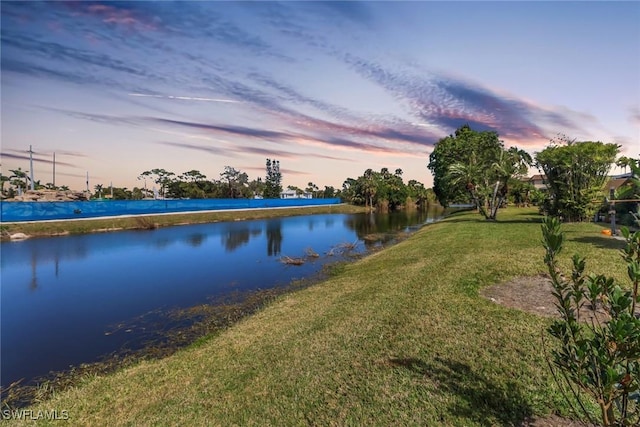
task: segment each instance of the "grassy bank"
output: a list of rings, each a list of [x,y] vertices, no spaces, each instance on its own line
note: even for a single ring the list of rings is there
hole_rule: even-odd
[[[1,225],[3,239],[8,239],[9,235],[16,233],[23,233],[31,237],[45,237],[49,236],[125,230],[146,229],[178,225],[230,221],[235,221],[265,218],[326,213],[347,213],[364,212],[364,208],[345,204],[338,205],[305,207],[297,208],[234,210],[198,213],[156,215],[76,220],[24,223],[6,223]]]
[[[32,411],[66,411],[73,425],[443,425],[448,426],[517,425],[529,416],[568,411],[550,375],[541,348],[541,333],[550,320],[497,305],[477,295],[480,288],[521,275],[544,273],[539,217],[530,209],[510,209],[500,212],[498,223],[489,223],[472,213],[461,213],[421,230],[406,241],[341,268],[338,274],[319,285],[281,297],[266,308],[226,330],[168,358],[139,364],[108,376],[87,378],[81,385],[35,407]],[[567,264],[574,250],[588,257],[588,270],[614,275],[623,282],[626,271],[616,249],[620,242],[599,235],[600,227],[590,224],[565,225],[567,244],[562,258]]]

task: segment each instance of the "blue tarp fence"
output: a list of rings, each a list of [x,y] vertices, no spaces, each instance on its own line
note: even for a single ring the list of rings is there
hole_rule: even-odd
[[[264,208],[277,208],[311,206],[328,205],[341,203],[340,199],[335,198],[329,199],[222,199],[156,200],[141,200],[62,202],[0,202],[1,213],[0,222],[11,222],[91,218],[107,216],[137,215],[187,212],[213,210]]]

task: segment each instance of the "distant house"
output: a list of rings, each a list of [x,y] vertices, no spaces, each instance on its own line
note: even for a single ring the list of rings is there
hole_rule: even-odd
[[[294,198],[303,199],[312,199],[313,197],[312,193],[306,192],[302,193],[298,193],[294,190],[286,190],[281,193],[280,196],[281,199],[296,199]]]
[[[629,178],[630,178],[633,176],[633,172],[627,172],[625,173],[620,174],[616,175],[613,175],[608,178],[612,179]]]
[[[547,190],[547,186],[546,175],[536,174],[529,178],[528,179],[528,183],[532,185],[537,190]]]
[[[611,190],[615,193],[624,187],[632,185],[632,180],[631,182],[632,174],[631,173],[613,176],[608,180],[604,187],[604,190],[608,197],[611,197]]]
[[[617,192],[620,188],[626,185],[631,185],[632,174],[628,173],[608,177],[610,178],[605,185],[604,189],[608,195],[611,189]],[[526,182],[534,186],[537,190],[546,190],[547,186],[546,175],[537,174],[526,179]]]
[[[606,196],[607,200],[616,200],[615,209],[617,219],[621,224],[628,225],[632,225],[634,221],[629,212],[638,212],[638,202],[625,200],[635,196],[633,191],[629,191],[625,192],[625,187],[632,189],[634,184],[632,183],[633,173],[627,173],[608,177],[610,179],[604,185],[603,190]],[[596,220],[605,221],[610,221],[612,212],[609,203],[605,202],[602,206]]]

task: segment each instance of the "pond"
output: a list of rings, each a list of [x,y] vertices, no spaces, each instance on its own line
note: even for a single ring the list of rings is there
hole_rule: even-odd
[[[67,370],[71,366],[94,361],[122,349],[138,349],[146,344],[153,319],[173,310],[205,304],[228,295],[287,285],[292,281],[316,275],[326,264],[338,261],[347,247],[350,254],[363,253],[373,247],[386,244],[398,232],[409,232],[442,216],[442,208],[427,211],[401,212],[390,214],[326,214],[257,220],[178,226],[148,231],[133,231],[70,236],[1,243],[1,380],[3,388],[22,378],[24,383],[53,371]],[[282,262],[283,257],[305,259],[302,265],[287,265]],[[305,256],[313,251],[318,257]]]

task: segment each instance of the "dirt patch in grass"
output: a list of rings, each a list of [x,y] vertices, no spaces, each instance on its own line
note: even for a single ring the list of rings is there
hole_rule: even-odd
[[[526,276],[518,277],[510,281],[485,288],[479,292],[482,296],[498,304],[546,317],[559,317],[557,309],[555,305],[555,298],[552,294],[553,289],[550,278],[545,275],[537,275],[535,276]],[[602,308],[598,306],[594,314],[590,304],[587,301],[580,310],[580,320],[589,321],[593,318],[599,321],[604,321],[608,320],[608,316]]]
[[[557,317],[557,310],[554,304],[554,298],[551,293],[553,288],[549,277],[544,275],[537,275],[535,276],[526,276],[518,277],[510,281],[487,287],[480,290],[480,294],[491,301],[504,306],[519,309],[531,313],[547,317]]]

